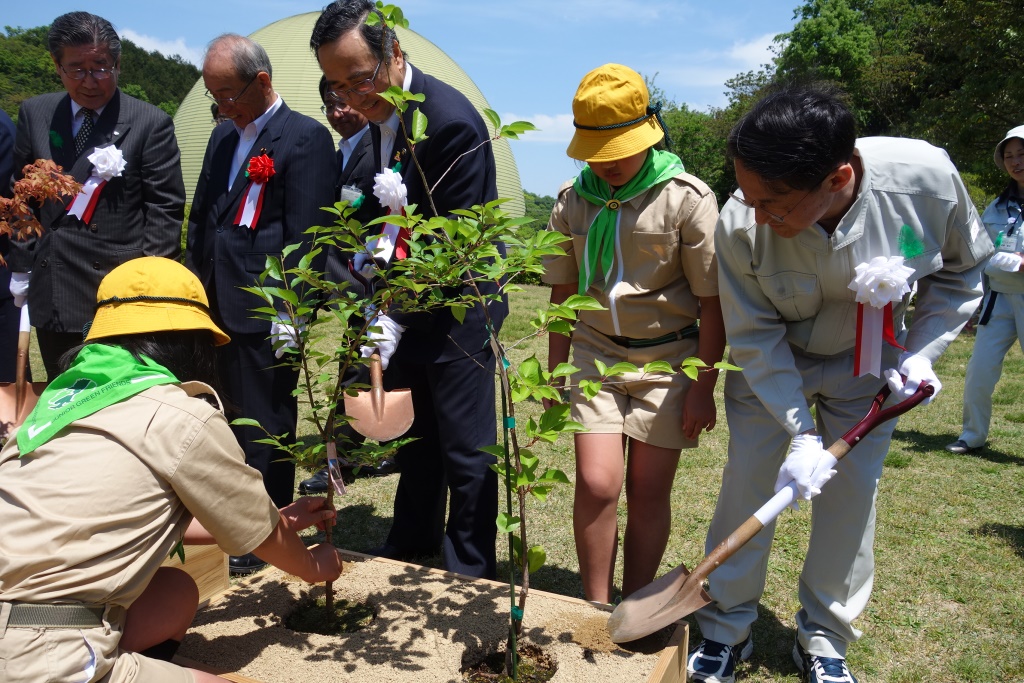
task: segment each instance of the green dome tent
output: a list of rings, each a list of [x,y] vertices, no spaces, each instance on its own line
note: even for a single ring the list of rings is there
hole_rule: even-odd
[[[270,57],[273,69],[273,84],[290,108],[322,122],[337,142],[339,136],[328,126],[322,113],[318,87],[321,71],[309,47],[309,37],[320,12],[310,12],[282,19],[252,33],[249,37],[262,45]],[[191,202],[213,125],[209,98],[205,98],[205,86],[200,78],[183,101],[174,118],[176,134],[181,153],[181,163],[188,203]],[[398,27],[397,31],[402,48],[416,67],[446,82],[459,90],[480,110],[490,107],[483,95],[466,73],[441,49],[415,32]],[[503,205],[512,215],[523,216],[525,205],[521,183],[513,154],[507,139],[493,142],[497,173],[498,196],[512,200]]]

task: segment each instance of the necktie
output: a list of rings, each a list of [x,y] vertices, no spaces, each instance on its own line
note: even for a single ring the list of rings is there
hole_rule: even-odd
[[[80,156],[84,150],[87,142],[93,131],[93,110],[86,108],[82,108],[83,120],[78,133],[75,138],[75,143],[76,157]]]

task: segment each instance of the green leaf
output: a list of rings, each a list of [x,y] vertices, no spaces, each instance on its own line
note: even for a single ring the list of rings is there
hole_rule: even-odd
[[[484,108],[483,112],[485,116],[491,124],[492,128],[496,131],[500,128],[501,125],[500,118],[496,112],[488,108]]]
[[[670,363],[663,361],[655,361],[647,363],[643,367],[643,373],[653,373],[676,374]]]
[[[527,557],[528,571],[531,573],[538,571],[544,564],[546,560],[546,552],[542,545],[537,545],[530,548],[527,552]]]
[[[536,385],[542,382],[541,368],[540,364],[536,356],[531,356],[522,362],[519,367],[518,372],[519,376],[526,382],[532,385]]]
[[[599,359],[594,359],[594,365],[599,375],[603,377],[607,375],[608,366],[603,362]]]
[[[181,538],[168,555],[168,559],[172,557],[177,556],[182,564],[186,563],[185,562],[185,552],[183,540]]]
[[[568,297],[562,304],[574,310],[604,310],[605,307],[591,297],[588,296],[575,294]]]
[[[580,369],[568,363],[559,363],[551,373],[552,378],[559,377],[566,377],[578,371]]]
[[[499,533],[510,533],[518,530],[521,524],[521,519],[503,512],[498,515],[496,522]]]
[[[716,369],[730,371],[742,371],[741,367],[725,362],[716,362],[713,367]]]
[[[578,386],[581,391],[588,400],[592,399],[601,391],[602,383],[598,381],[585,380],[581,380]]]
[[[258,428],[262,430],[262,425],[257,421],[253,419],[247,418],[238,418],[230,422],[233,426],[249,426]]]
[[[421,110],[417,108],[413,113],[412,120],[412,133],[411,137],[414,144],[424,139],[425,132],[427,127],[427,117],[423,114]]]
[[[505,455],[505,451],[504,447],[500,445],[495,444],[493,445],[483,446],[478,449],[489,454],[494,455],[499,458],[503,459]]]
[[[608,368],[604,376],[615,376],[627,373],[634,373],[638,372],[637,366],[631,363],[625,362],[619,362]]]

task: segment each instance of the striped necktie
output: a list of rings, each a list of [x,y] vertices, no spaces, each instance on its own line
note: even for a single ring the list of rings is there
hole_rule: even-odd
[[[93,110],[86,108],[82,108],[83,120],[78,133],[75,138],[75,145],[76,157],[81,156],[86,147],[86,144],[92,133],[93,129]]]

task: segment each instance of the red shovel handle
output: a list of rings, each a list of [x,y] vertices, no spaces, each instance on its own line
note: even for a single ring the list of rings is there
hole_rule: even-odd
[[[903,414],[934,394],[934,387],[926,382],[921,382],[916,391],[908,398],[890,407],[883,410],[882,406],[891,393],[890,387],[886,384],[878,393],[873,400],[871,407],[865,417],[840,438],[852,448],[866,435],[880,424]]]

